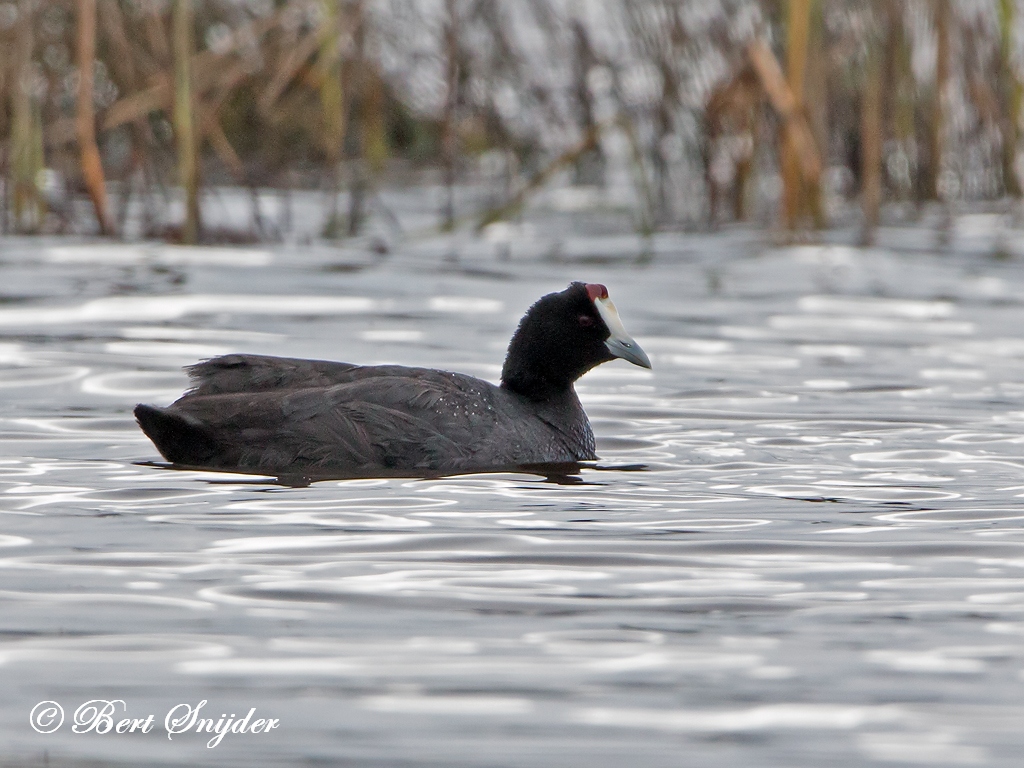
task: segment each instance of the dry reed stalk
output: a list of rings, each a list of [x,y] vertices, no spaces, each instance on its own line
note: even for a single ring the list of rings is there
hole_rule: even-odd
[[[258,106],[260,111],[265,115],[270,115],[279,100],[289,85],[314,54],[324,46],[324,34],[318,30],[304,35],[289,47],[269,82],[259,97]],[[320,28],[326,29],[326,21]]]
[[[441,216],[441,231],[451,231],[455,225],[454,187],[456,179],[456,167],[458,144],[455,122],[459,100],[460,66],[459,48],[460,44],[459,16],[457,0],[445,0],[445,18],[442,43],[442,53],[445,64],[446,95],[442,111],[440,132],[441,155],[445,193]]]
[[[37,75],[32,58],[35,45],[33,3],[28,0],[21,0],[18,9],[20,19],[11,82],[11,103],[12,119],[10,140],[11,200],[14,230],[23,233],[37,232],[41,227],[45,213],[45,204],[38,184],[44,167],[44,154],[40,97],[37,93]]]
[[[747,203],[749,183],[756,151],[758,127],[757,115],[764,99],[764,93],[753,67],[748,62],[728,81],[711,92],[704,109],[705,137],[705,182],[708,188],[709,206],[709,223],[713,226],[717,225],[721,193],[720,182],[714,175],[712,165],[717,142],[730,131],[742,137],[749,137],[750,145],[731,158],[735,161],[732,195],[732,211],[734,220],[741,221],[747,219]]]
[[[658,63],[662,81],[662,91],[655,117],[656,135],[652,153],[657,201],[656,224],[666,225],[673,221],[674,191],[671,186],[672,173],[665,148],[676,131],[675,115],[681,106],[681,86],[678,69],[678,61],[683,55],[688,38],[681,16],[681,6],[677,1],[666,5],[665,12],[668,16],[668,38],[664,40]]]
[[[101,234],[109,235],[114,232],[108,209],[104,173],[96,140],[94,98],[94,80],[97,14],[96,0],[78,0],[77,60],[79,73],[79,83],[77,105],[77,131],[83,180],[93,205]]]
[[[1022,194],[1022,188],[1017,166],[1022,96],[1024,91],[1013,60],[1013,32],[1017,17],[1016,0],[999,0],[1000,44],[999,71],[1004,109],[1001,125],[1002,141],[1001,153],[1003,184],[1006,194],[1019,198]]]
[[[589,83],[589,74],[597,64],[597,58],[587,28],[579,17],[571,20],[571,30],[573,37],[573,56],[572,65],[573,79],[572,94],[578,122],[586,135],[596,128],[595,106]],[[599,143],[594,149],[581,157],[574,165],[574,184],[604,187],[606,161]]]
[[[804,92],[804,114],[823,167],[829,144],[828,137],[829,112],[832,106],[828,88],[828,70],[825,49],[825,34],[824,3],[820,0],[814,0],[811,7],[810,30]],[[813,225],[817,229],[824,229],[827,225],[821,177],[805,182],[805,204]]]
[[[142,3],[143,15],[143,24],[148,47],[154,58],[154,67],[162,69],[171,65],[172,55],[168,34],[163,18],[160,4],[153,2]]]
[[[369,189],[369,174],[370,170],[367,153],[370,140],[368,134],[370,129],[369,112],[371,66],[367,53],[368,15],[364,0],[356,0],[351,4],[350,17],[353,34],[353,57],[351,62],[352,76],[350,89],[351,93],[348,124],[356,154],[353,164],[349,195],[348,235],[353,236],[358,235],[363,226]]]
[[[950,0],[933,0],[935,34],[936,38],[936,75],[932,107],[932,113],[928,136],[929,161],[925,189],[925,199],[938,200],[944,195],[940,183],[943,160],[946,116],[950,75],[950,37],[951,15]]]
[[[318,51],[318,64],[323,74],[319,89],[319,99],[324,123],[323,140],[324,150],[333,174],[337,179],[337,166],[341,158],[346,124],[341,48],[342,14],[340,6],[341,0],[321,0],[322,21],[317,35]]]
[[[782,204],[782,216],[788,230],[795,230],[804,214],[810,213],[817,220],[816,209],[820,202],[820,173],[810,176],[802,172],[799,154],[803,151],[799,143],[814,143],[813,133],[809,130],[798,136],[794,131],[794,122],[788,120],[784,123],[779,153],[783,183]],[[794,101],[794,111],[803,115],[805,108],[805,85],[808,55],[811,36],[812,6],[815,0],[788,0],[787,8],[786,63],[786,80]],[[806,125],[806,117],[802,122]]]
[[[888,124],[885,128],[886,132],[901,142],[905,143],[912,139],[914,133],[915,85],[911,64],[911,51],[904,23],[905,3],[901,0],[890,0],[883,5],[887,16],[887,25],[888,43],[885,47],[885,68],[890,87],[883,88],[883,115],[888,116]]]
[[[363,159],[371,176],[376,177],[384,170],[390,151],[384,118],[384,92],[383,83],[377,72],[368,72],[364,83],[365,93],[362,119],[364,127]]]
[[[237,61],[239,40],[250,38],[259,41],[280,22],[281,12],[270,17],[250,22],[237,30],[233,37],[236,42],[226,50],[221,52],[205,51],[193,54],[190,68],[193,73],[191,81],[194,95],[198,97],[215,88],[224,89],[223,83],[227,81],[239,82]],[[119,99],[106,110],[100,126],[102,130],[108,130],[147,116],[151,111],[173,110],[173,96],[174,74],[165,68],[157,72],[149,79],[150,83],[144,90],[137,91]],[[60,130],[55,127],[51,141],[59,140]]]
[[[184,190],[186,198],[186,213],[181,232],[181,242],[192,244],[198,241],[200,224],[198,146],[194,112],[191,62],[194,48],[192,4],[191,0],[174,0],[172,19],[174,87],[173,122],[178,162],[179,181]]]
[[[347,125],[346,92],[342,52],[342,40],[344,13],[341,6],[342,0],[321,0],[321,24],[316,34],[318,44],[317,63],[319,78],[318,96],[323,124],[321,139],[328,169],[329,191],[329,202],[325,234],[333,238],[340,232],[338,202],[341,185],[341,162]]]
[[[886,74],[883,65],[883,52],[888,41],[886,36],[882,33],[869,37],[866,57],[861,109],[861,204],[863,219],[861,239],[864,244],[869,244],[873,241],[879,218],[882,195],[882,144],[883,140],[882,99],[883,78]],[[880,26],[884,21],[876,1],[874,19]]]
[[[787,0],[786,54],[786,80],[794,101],[794,111],[801,112],[803,108],[803,91],[807,41],[809,32],[810,0]],[[787,229],[796,230],[801,210],[801,198],[803,193],[800,170],[790,130],[784,123],[779,151],[779,160],[783,183],[782,192],[782,217]]]
[[[810,128],[803,112],[772,51],[762,39],[755,39],[748,47],[748,57],[773,108],[782,120],[786,129],[786,134],[797,161],[797,170],[807,181],[816,182],[821,178],[822,163]]]

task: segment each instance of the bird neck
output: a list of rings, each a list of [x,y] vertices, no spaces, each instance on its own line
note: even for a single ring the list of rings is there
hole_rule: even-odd
[[[558,381],[529,370],[518,370],[510,371],[506,369],[502,371],[501,388],[508,390],[536,402],[558,401],[568,396],[576,397],[571,381]]]
[[[502,370],[501,381],[502,387],[535,401],[543,401],[570,396],[575,398],[573,383],[594,365],[584,365],[562,350],[544,334],[530,333],[528,328],[520,327],[510,343]]]
[[[576,459],[592,459],[596,457],[594,436],[589,421],[573,387],[569,387],[558,394],[539,401],[534,400],[532,409],[535,416],[549,426],[558,436],[559,440]]]

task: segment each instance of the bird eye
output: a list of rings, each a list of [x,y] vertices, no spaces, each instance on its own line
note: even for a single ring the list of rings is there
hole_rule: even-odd
[[[592,316],[584,314],[579,316],[578,319],[579,326],[583,328],[588,328],[594,326],[595,320]]]

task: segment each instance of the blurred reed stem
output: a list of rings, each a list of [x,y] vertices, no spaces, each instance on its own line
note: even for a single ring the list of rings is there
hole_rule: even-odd
[[[799,142],[813,140],[813,134],[809,133],[803,137],[796,135],[791,120],[785,125],[780,146],[780,164],[783,182],[782,205],[782,214],[785,225],[790,231],[796,230],[803,218],[810,216],[817,227],[823,225],[820,188],[820,178],[802,173],[799,160]],[[786,79],[794,101],[794,111],[800,115],[802,120],[806,120],[805,97],[806,76],[812,18],[820,19],[820,15],[813,13],[814,0],[788,0],[786,22]]]
[[[1000,43],[999,50],[999,70],[1001,85],[1001,94],[1004,111],[1002,119],[1002,167],[1003,185],[1007,194],[1013,197],[1021,197],[1022,189],[1017,165],[1022,95],[1022,86],[1013,57],[1014,33],[1017,17],[1017,0],[999,0]]]
[[[361,231],[365,214],[369,171],[366,160],[367,133],[366,112],[368,70],[367,59],[367,16],[364,0],[355,0],[351,5],[351,25],[353,37],[353,51],[350,106],[349,130],[355,153],[354,161],[351,165],[351,176],[349,194],[348,236],[356,236]]]
[[[444,192],[441,216],[441,231],[451,231],[455,225],[455,210],[454,189],[456,178],[456,155],[458,151],[458,141],[455,122],[459,99],[460,72],[459,41],[459,13],[457,0],[445,0],[445,8],[442,49],[444,58],[445,98],[442,110],[440,126],[440,145]]]
[[[945,149],[944,145],[949,82],[950,78],[950,0],[932,0],[934,28],[936,40],[936,65],[931,117],[928,136],[928,163],[924,188],[926,200],[939,200],[943,198],[943,191],[941,181]]]
[[[83,180],[93,205],[101,235],[113,234],[113,226],[109,215],[104,174],[96,138],[94,100],[94,80],[96,44],[97,12],[96,0],[78,0],[77,60],[79,75],[79,84],[77,98],[77,134]]]
[[[861,206],[863,218],[861,240],[864,245],[873,243],[879,218],[882,195],[882,146],[883,142],[882,93],[884,70],[884,53],[888,40],[885,27],[886,20],[880,2],[873,2],[873,28],[868,37],[864,68],[861,107]]]
[[[325,233],[329,237],[334,237],[340,231],[338,201],[341,184],[341,161],[346,125],[344,76],[341,46],[343,12],[341,7],[344,0],[320,0],[321,20],[319,39],[318,64],[322,74],[318,93],[323,123],[322,137],[329,178],[330,201]]]
[[[12,117],[10,142],[11,198],[14,231],[22,233],[36,232],[41,228],[46,209],[40,187],[44,166],[44,152],[42,122],[42,110],[39,77],[33,58],[35,42],[34,17],[35,4],[29,0],[22,0],[18,5],[19,18],[13,65],[13,75],[10,92]]]
[[[185,218],[181,231],[181,242],[192,245],[198,241],[200,225],[198,147],[194,104],[192,74],[192,55],[194,50],[192,0],[174,0],[172,15],[172,38],[174,83],[173,122],[178,164],[178,177],[185,194]]]

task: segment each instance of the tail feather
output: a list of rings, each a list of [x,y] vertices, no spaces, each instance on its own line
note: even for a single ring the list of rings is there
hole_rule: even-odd
[[[159,451],[168,461],[179,464],[198,466],[210,464],[220,452],[220,446],[201,424],[185,416],[152,406],[140,404],[134,410],[134,414],[142,430],[153,442]]]

